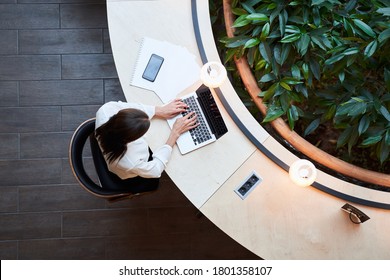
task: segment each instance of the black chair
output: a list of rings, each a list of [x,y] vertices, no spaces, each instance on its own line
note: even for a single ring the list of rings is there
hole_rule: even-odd
[[[95,117],[82,123],[75,131],[70,142],[69,151],[69,159],[72,172],[82,187],[94,195],[112,201],[116,201],[122,199],[131,198],[157,190],[159,183],[159,178],[143,178],[139,177],[125,180],[120,179],[117,175],[109,171],[105,160],[96,139],[94,135],[95,127]],[[100,185],[99,185],[93,181],[86,171],[83,161],[83,151],[88,138],[90,139],[91,152],[94,164],[99,180]]]

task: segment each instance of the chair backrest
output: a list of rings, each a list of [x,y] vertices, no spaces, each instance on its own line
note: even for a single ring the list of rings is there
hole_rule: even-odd
[[[69,150],[69,158],[72,171],[81,186],[91,193],[100,197],[109,198],[138,195],[140,193],[153,191],[157,189],[159,185],[159,178],[151,179],[140,178],[129,180],[122,180],[117,176],[108,170],[107,165],[96,139],[94,135],[95,127],[95,117],[82,123],[75,131],[71,140]],[[83,160],[83,151],[88,138],[90,141],[91,151],[94,164],[101,185],[96,184],[90,177],[86,171]]]

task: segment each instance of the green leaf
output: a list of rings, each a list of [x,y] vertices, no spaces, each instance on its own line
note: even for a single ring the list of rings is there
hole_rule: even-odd
[[[283,115],[284,113],[284,111],[279,107],[271,107],[269,108],[268,109],[266,115],[263,121],[263,123],[269,122],[274,120]]]
[[[288,19],[288,15],[286,11],[287,10],[284,10],[280,12],[278,18],[279,16],[279,27],[281,36],[284,36],[286,28],[286,24]]]
[[[313,19],[314,23],[316,26],[320,26],[321,22],[321,17],[319,12],[319,8],[318,7],[314,7],[312,11],[313,15]]]
[[[310,40],[310,36],[308,34],[304,33],[303,35],[302,33],[300,40],[299,40],[297,45],[298,47],[298,49],[301,55],[304,56],[307,52],[309,46]]]
[[[371,27],[362,21],[358,19],[353,19],[353,21],[358,28],[360,29],[369,36],[375,38],[376,36],[375,32],[371,29]]]
[[[358,131],[359,135],[361,135],[365,132],[366,132],[370,125],[370,119],[368,115],[365,115],[360,119],[358,127]]]
[[[251,22],[252,21],[247,19],[247,15],[242,15],[238,17],[234,22],[232,26],[232,27],[236,28],[245,26],[251,23]]]
[[[291,70],[292,76],[298,80],[300,80],[301,76],[301,73],[299,67],[295,64],[291,66]]]
[[[264,59],[261,59],[255,66],[255,70],[258,71],[266,67],[267,63]]]
[[[303,82],[299,80],[292,77],[286,77],[281,80],[281,81],[286,83],[290,85],[295,85],[300,84]]]
[[[272,73],[268,73],[270,74],[263,75],[261,79],[258,81],[264,83],[275,80],[278,78]]]
[[[385,7],[387,8],[379,8],[377,11],[377,12],[382,14],[386,16],[390,16],[390,7]]]
[[[385,30],[380,33],[378,37],[378,42],[381,43],[385,41],[390,38],[390,28],[389,28]]]
[[[282,46],[281,58],[280,65],[283,65],[284,63],[287,59],[290,53],[291,47],[291,45],[287,44],[288,45],[284,44]]]
[[[289,43],[299,40],[301,36],[301,34],[292,34],[288,35],[282,38],[281,43]]]
[[[355,8],[357,1],[358,0],[351,0],[347,2],[345,8],[346,11],[348,12]]]
[[[338,76],[341,83],[343,83],[345,78],[345,72],[343,71],[341,72],[340,72]]]
[[[382,137],[382,135],[375,135],[377,136],[372,136],[365,139],[363,141],[361,144],[361,146],[365,147],[374,145],[375,144],[376,144],[381,141]]]
[[[247,15],[246,19],[248,20],[255,21],[268,21],[268,17],[264,14],[260,13],[252,13],[248,15]]]
[[[305,24],[305,23],[304,19],[300,16],[299,15],[295,16],[293,15],[289,17],[289,22],[295,23],[298,24]]]
[[[371,57],[375,52],[377,48],[378,44],[377,40],[373,40],[375,41],[370,42],[366,47],[364,51],[364,55],[367,57]]]
[[[357,127],[356,125],[352,127],[352,131],[350,137],[348,141],[348,150],[349,154],[351,154],[352,148],[357,142],[359,137],[358,130],[357,131]]]
[[[355,33],[354,27],[352,25],[346,18],[343,18],[343,24],[344,28],[347,32],[348,36],[352,37]]]
[[[269,63],[271,63],[272,59],[271,49],[270,48],[267,42],[261,42],[259,45],[259,50],[263,58]]]
[[[288,109],[287,114],[289,125],[290,129],[293,130],[295,125],[295,121],[297,121],[299,117],[298,111],[296,107],[297,106],[291,105],[292,106]]]
[[[284,94],[280,95],[278,100],[280,104],[280,107],[284,110],[282,111],[287,112],[290,106],[291,102],[290,95],[288,94]]]
[[[360,52],[359,48],[357,47],[354,47],[346,49],[343,53],[345,55],[350,55],[355,54]]]
[[[315,6],[323,4],[323,2],[326,2],[326,0],[312,0],[311,2],[312,6]]]
[[[279,96],[283,95],[286,91],[286,89],[284,89],[284,88],[280,86],[280,83],[276,83],[276,88],[274,97],[275,96]]]
[[[387,130],[385,136],[385,137],[384,140],[385,138],[385,143],[390,146],[390,128],[388,129]]]
[[[267,22],[263,27],[261,32],[260,39],[261,41],[265,41],[267,37],[269,34],[270,28],[270,24]]]
[[[336,116],[340,116],[347,115],[352,108],[353,108],[354,104],[350,102],[345,102],[347,103],[344,103],[338,106],[337,110],[336,111]]]
[[[277,4],[275,3],[271,3],[267,6],[267,10],[272,10],[276,8],[277,6]]]
[[[367,108],[367,104],[364,102],[356,102],[353,107],[349,110],[348,115],[354,117],[365,113]]]
[[[290,86],[286,83],[282,81],[279,83],[281,87],[285,88],[286,90],[291,91],[292,90]]]
[[[323,39],[324,38],[326,37],[322,36],[313,36],[312,34],[311,39],[311,41],[321,48],[322,49],[326,51],[327,49],[327,47]]]
[[[310,134],[315,131],[318,127],[321,121],[320,118],[316,118],[318,119],[313,120],[307,127],[304,132],[304,136],[306,136]]]
[[[233,8],[232,11],[233,14],[236,15],[240,16],[241,15],[245,15],[249,13],[244,9],[240,8]]]
[[[388,110],[382,105],[379,110],[379,111],[386,119],[386,120],[390,122],[390,114]]]
[[[300,28],[298,26],[292,25],[286,25],[286,27],[284,28],[286,28],[285,32],[287,33],[300,34],[301,32]]]
[[[319,63],[315,60],[314,59],[310,59],[309,63],[310,69],[312,72],[312,73],[317,80],[320,80],[321,76],[321,72]]]
[[[249,37],[245,36],[235,36],[237,37],[230,38],[225,41],[226,47],[229,48],[236,48],[245,45],[246,42],[248,41]]]
[[[250,39],[245,43],[244,48],[251,48],[258,45],[260,43],[260,39],[256,38],[252,38]]]
[[[329,120],[333,118],[335,114],[337,108],[338,107],[334,104],[330,106],[327,111],[323,114],[322,118],[324,119],[322,120]]]
[[[349,126],[341,133],[337,141],[337,148],[344,146],[349,140],[351,136],[353,128],[350,126]]]
[[[345,55],[342,53],[340,54],[336,54],[338,55],[333,56],[325,61],[325,65],[331,65],[343,59]]]
[[[255,9],[251,6],[245,3],[240,3],[244,9],[248,11],[250,13],[256,13]]]
[[[302,68],[303,74],[305,79],[308,80],[309,76],[309,67],[307,63],[303,63]]]
[[[379,152],[380,150],[379,157],[381,164],[382,164],[388,159],[390,152],[390,146],[387,144],[386,143],[384,139],[381,142]]]
[[[237,51],[235,50],[237,49],[227,49],[225,58],[224,60],[225,64],[233,59],[233,58]]]
[[[265,91],[261,92],[261,96],[263,97],[263,101],[267,101],[268,100],[274,95],[277,88],[278,88],[278,84],[276,84],[278,83],[274,84],[269,88]]]
[[[282,45],[282,44],[277,43],[274,47],[274,58],[276,62],[280,65],[282,65],[281,51]]]

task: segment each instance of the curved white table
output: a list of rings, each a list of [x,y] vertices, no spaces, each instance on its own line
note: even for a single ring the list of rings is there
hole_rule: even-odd
[[[264,259],[390,259],[390,235],[386,232],[390,225],[390,214],[388,210],[351,203],[370,216],[370,220],[360,225],[351,223],[347,214],[339,209],[348,201],[331,195],[312,187],[304,188],[294,185],[283,166],[288,166],[298,158],[288,151],[264,130],[250,114],[240,100],[231,84],[227,81],[218,90],[213,92],[228,128],[229,132],[214,143],[183,156],[175,147],[166,171],[177,186],[195,206],[220,228],[238,242]],[[164,40],[185,47],[196,56],[200,66],[206,60],[219,60],[212,33],[207,0],[156,0],[135,1],[125,0],[107,0],[107,6],[110,37],[116,67],[125,96],[128,101],[158,105],[163,104],[154,92],[131,86],[130,81],[142,38],[146,36],[160,40]],[[319,171],[316,183],[337,193],[341,193],[359,200],[390,205],[390,194],[361,187],[343,181]],[[163,144],[169,133],[169,128],[166,122],[161,120],[154,120],[147,137],[152,149]],[[263,178],[262,183],[253,190],[244,201],[233,191],[253,170]],[[197,88],[200,82],[177,94],[179,96]],[[200,32],[200,38],[195,36],[193,15]],[[282,167],[269,158],[269,155],[281,162]],[[245,129],[246,134],[237,122],[241,122]],[[257,143],[262,146],[262,151],[258,149]],[[254,138],[248,139],[248,133]]]

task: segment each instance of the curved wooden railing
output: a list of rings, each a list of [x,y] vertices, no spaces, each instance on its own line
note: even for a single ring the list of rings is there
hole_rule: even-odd
[[[390,175],[368,170],[351,164],[337,158],[327,153],[313,145],[295,132],[290,129],[283,119],[279,118],[271,122],[271,125],[280,136],[291,144],[294,148],[314,161],[334,171],[367,183],[378,185],[390,188]],[[242,57],[243,58],[235,59],[235,63],[244,85],[254,102],[264,116],[266,114],[267,108],[258,95],[261,90],[250,68],[246,59]],[[235,18],[231,11],[231,0],[223,0],[223,6],[225,23],[227,35],[229,37],[234,37],[234,29],[232,26]]]

